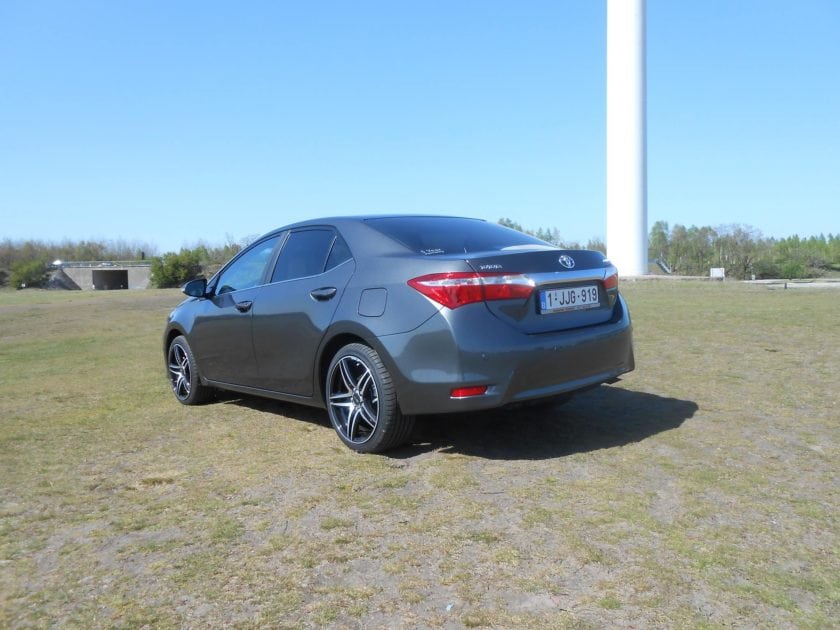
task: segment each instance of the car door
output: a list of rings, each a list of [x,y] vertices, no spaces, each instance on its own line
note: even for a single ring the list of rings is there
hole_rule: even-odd
[[[190,341],[197,362],[204,377],[214,381],[237,385],[254,386],[257,379],[257,369],[252,338],[252,323],[253,305],[268,274],[268,267],[283,235],[276,235],[255,243],[238,256],[222,271],[211,289],[213,294],[203,302],[201,313],[196,317]]]
[[[354,265],[350,252],[340,235],[331,228],[311,228],[292,231],[281,249],[269,284],[263,287],[253,309],[253,333],[260,387],[269,390],[307,397],[312,396],[315,355],[325,331],[331,322],[344,289],[353,273]]]

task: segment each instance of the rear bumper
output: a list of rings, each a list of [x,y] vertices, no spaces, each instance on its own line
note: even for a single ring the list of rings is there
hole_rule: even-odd
[[[481,303],[450,311],[445,309],[411,333],[380,337],[379,341],[388,355],[402,411],[407,414],[430,414],[489,409],[511,403],[549,397],[597,385],[635,369],[631,322],[625,301],[619,297],[612,318],[604,324],[554,333],[524,334],[494,316]],[[488,386],[487,392],[479,396],[457,399],[449,397],[453,387]]]

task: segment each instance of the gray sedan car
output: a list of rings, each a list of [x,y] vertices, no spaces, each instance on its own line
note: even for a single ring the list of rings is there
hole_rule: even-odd
[[[564,397],[614,379],[634,369],[631,322],[627,306],[619,293],[617,269],[597,251],[559,249],[529,235],[481,220],[438,216],[368,216],[310,220],[269,232],[239,253],[210,279],[191,280],[182,288],[189,297],[171,313],[164,333],[164,352],[172,391],[182,404],[205,402],[216,388],[325,408],[342,442],[358,452],[380,452],[408,440],[416,415],[481,410],[517,403]]]

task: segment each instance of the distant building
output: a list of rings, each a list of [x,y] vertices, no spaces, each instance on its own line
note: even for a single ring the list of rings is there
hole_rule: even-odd
[[[149,287],[151,274],[151,263],[146,261],[91,261],[71,262],[55,261],[54,266],[57,267],[50,284],[55,287],[73,290],[108,290],[131,289],[145,289]]]

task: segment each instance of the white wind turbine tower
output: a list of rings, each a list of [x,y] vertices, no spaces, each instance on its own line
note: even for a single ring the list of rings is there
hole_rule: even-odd
[[[648,274],[646,184],[645,26],[645,0],[607,0],[607,247],[608,257],[624,276]]]

